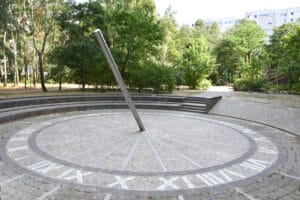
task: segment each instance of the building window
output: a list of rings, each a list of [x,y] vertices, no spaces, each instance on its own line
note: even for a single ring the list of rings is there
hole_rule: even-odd
[[[292,19],[294,18],[290,19],[291,22],[295,21]]]
[[[254,18],[257,18],[257,15],[254,15]]]
[[[294,12],[291,12],[291,15],[294,15]]]
[[[269,22],[268,25],[272,25],[272,22]]]
[[[250,17],[248,14],[247,18],[249,19]]]

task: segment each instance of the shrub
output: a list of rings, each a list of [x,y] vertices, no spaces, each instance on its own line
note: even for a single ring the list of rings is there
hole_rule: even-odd
[[[241,91],[263,91],[268,90],[268,85],[266,80],[262,78],[258,79],[253,81],[249,79],[236,79],[234,83],[234,90]]]
[[[208,89],[211,85],[211,81],[207,80],[208,79],[203,79],[203,80],[199,82],[199,89],[205,90]]]
[[[131,83],[130,85],[139,89],[139,91],[146,90],[152,90],[157,93],[166,92],[170,92],[174,89],[175,83],[175,74],[173,69],[165,66],[154,63],[148,63],[146,66],[135,69],[131,71]]]
[[[298,83],[294,83],[291,88],[292,91],[296,92],[300,92],[300,82],[296,82]]]

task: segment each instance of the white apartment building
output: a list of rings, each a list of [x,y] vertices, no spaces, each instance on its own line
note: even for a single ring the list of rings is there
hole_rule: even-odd
[[[277,10],[265,10],[257,11],[247,12],[245,18],[247,19],[256,21],[258,25],[259,25],[264,29],[267,34],[267,35],[271,35],[273,30],[273,28],[277,27],[285,23],[292,22],[296,22],[300,17],[300,7],[296,7],[294,8],[283,9]]]
[[[233,27],[240,19],[238,19],[233,17],[231,18],[224,18],[216,20],[211,20],[212,19],[206,20],[204,20],[204,23],[207,25],[211,25],[216,21],[218,24],[221,32],[224,32]]]
[[[296,22],[300,17],[300,7],[293,7],[295,8],[291,8],[276,10],[263,10],[257,11],[247,12],[245,16],[245,19],[252,20],[256,21],[268,35],[272,35],[273,28],[277,27],[285,23],[292,22]],[[212,20],[204,20],[204,21],[206,25],[210,25],[215,21],[217,21],[219,25],[221,32],[224,32],[231,28],[238,22],[239,22],[239,19],[235,18],[222,18],[224,19]]]

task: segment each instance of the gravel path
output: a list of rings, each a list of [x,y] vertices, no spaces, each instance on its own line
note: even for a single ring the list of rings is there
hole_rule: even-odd
[[[195,94],[192,96],[205,97],[222,96],[222,98],[209,113],[212,114],[222,115],[235,117],[249,120],[267,124],[289,131],[295,134],[300,136],[300,95],[271,94],[238,92],[234,92],[228,88],[224,87],[214,87],[210,91],[199,94]]]

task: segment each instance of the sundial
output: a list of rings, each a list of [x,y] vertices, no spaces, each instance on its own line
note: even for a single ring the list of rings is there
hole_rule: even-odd
[[[130,191],[169,191],[212,187],[246,179],[254,176],[271,167],[278,158],[278,150],[275,144],[269,139],[246,127],[239,125],[189,113],[168,111],[144,110],[140,113],[148,130],[142,132],[136,131],[136,126],[133,122],[130,112],[123,110],[112,110],[76,114],[69,116],[63,116],[33,124],[11,135],[5,146],[6,153],[3,157],[29,171],[52,179],[100,188],[115,189]]]
[[[116,194],[133,195],[137,194],[156,195],[175,195],[176,199],[184,200],[185,195],[209,189],[217,190],[223,187],[232,189],[250,199],[238,186],[243,183],[254,181],[267,174],[271,177],[279,167],[284,164],[285,153],[281,144],[270,136],[276,129],[258,124],[236,120],[230,120],[226,118],[189,112],[148,109],[135,110],[134,105],[130,105],[130,110],[122,109],[101,109],[50,115],[37,120],[30,120],[18,121],[18,127],[8,129],[0,147],[1,162],[21,174],[3,183],[12,182],[23,177],[38,177],[58,186],[42,195],[43,199],[56,193],[66,185],[75,188],[83,188],[90,191],[99,191],[105,194],[101,199],[110,200]],[[128,92],[124,91],[128,98],[129,103],[133,103]]]

